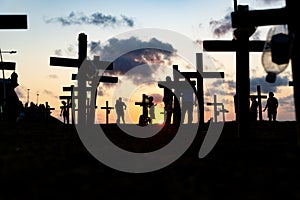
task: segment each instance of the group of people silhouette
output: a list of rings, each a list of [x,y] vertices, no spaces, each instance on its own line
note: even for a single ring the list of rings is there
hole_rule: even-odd
[[[193,122],[193,112],[194,106],[197,106],[194,90],[191,88],[180,90],[180,95],[182,104],[181,111],[181,122],[182,124],[186,118],[187,123],[190,124]],[[176,98],[173,91],[167,87],[164,87],[164,94],[163,98],[165,118],[165,124],[171,124],[171,121],[174,110],[179,108],[174,108],[174,101]],[[269,121],[276,121],[277,119],[278,99],[275,97],[273,92],[269,92],[269,94],[263,113],[267,110],[267,114]],[[155,115],[155,108],[156,104],[154,102],[153,96],[147,97],[147,105],[143,106],[143,113],[144,117],[148,120],[146,124],[152,124],[153,122],[152,120],[156,118]],[[116,101],[114,106],[116,110],[117,117],[116,122],[117,124],[121,123],[125,124],[125,116],[124,112],[128,107],[120,96]],[[255,97],[251,97],[250,116],[250,121],[257,121],[259,104]],[[69,124],[69,110],[70,106],[66,101],[62,101],[60,116],[63,116],[63,122]],[[171,81],[171,77],[167,76],[165,81]]]
[[[265,107],[263,110],[264,113],[267,109],[267,114],[269,121],[276,121],[277,119],[277,111],[279,103],[278,104],[278,99],[275,97],[273,92],[269,92],[269,96],[266,103]],[[251,102],[252,102],[250,107],[250,111],[251,115],[250,117],[251,121],[256,121],[257,119],[258,112],[258,108],[259,104],[255,97],[251,97]]]

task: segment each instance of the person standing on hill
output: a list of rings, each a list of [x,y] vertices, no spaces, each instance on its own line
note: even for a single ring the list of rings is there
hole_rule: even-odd
[[[116,123],[120,123],[121,119],[123,122],[124,125],[125,123],[124,114],[124,110],[126,110],[127,106],[124,102],[123,102],[121,97],[120,96],[118,100],[116,100],[115,109],[116,107],[117,118]]]
[[[65,124],[69,124],[69,111],[67,103],[64,101],[60,102],[63,104],[60,108],[61,108],[60,116],[63,116],[63,123]]]
[[[257,121],[258,109],[257,111],[259,104],[255,97],[251,97],[251,100],[252,104],[251,102],[250,112],[251,116],[250,117],[251,121]]]
[[[278,102],[277,98],[273,96],[275,95],[274,94],[273,92],[269,92],[269,98],[267,99],[267,103],[263,111],[265,112],[266,109],[268,109],[268,115],[269,121],[276,121],[277,114]]]

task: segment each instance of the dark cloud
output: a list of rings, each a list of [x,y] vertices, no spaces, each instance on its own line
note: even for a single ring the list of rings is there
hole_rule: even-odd
[[[162,42],[155,38],[153,38],[148,41],[142,41],[135,37],[133,37],[126,39],[121,40],[116,38],[109,39],[107,45],[101,46],[101,42],[96,42],[92,41],[89,45],[91,49],[90,50],[92,54],[100,55],[101,60],[109,61],[113,62],[114,71],[107,71],[108,74],[113,75],[123,75],[130,71],[130,78],[133,83],[137,84],[146,82],[150,84],[156,80],[153,76],[158,67],[163,65],[166,66],[170,66],[171,58],[176,50],[170,44]],[[138,66],[142,66],[141,68],[137,68]]]
[[[54,51],[54,54],[57,56],[62,56],[62,50],[60,49],[58,49]]]
[[[153,94],[149,94],[149,96],[152,96],[155,104],[156,103],[162,102],[163,98],[164,97],[160,94],[156,93],[151,93]]]
[[[129,27],[133,27],[134,25],[134,20],[124,15],[121,15],[121,17],[118,17],[110,15],[106,15],[102,13],[98,12],[92,13],[92,14],[88,16],[83,13],[79,12],[74,12],[72,11],[68,16],[62,17],[56,17],[48,19],[45,20],[46,23],[58,23],[62,25],[62,26],[79,25],[84,25],[84,24],[100,26],[105,27],[109,26],[113,27],[115,26],[124,25]]]
[[[276,82],[274,83],[269,83],[265,81],[265,76],[261,77],[255,78],[251,78],[250,81],[250,91],[252,92],[256,92],[257,90],[257,85],[260,85],[262,93],[267,93],[273,91],[271,92],[276,92],[278,91],[278,87],[283,86],[288,86],[289,78],[288,76],[277,76]]]
[[[294,100],[293,102],[294,96],[292,93],[291,95],[290,95],[283,97],[278,98],[277,96],[280,106],[294,106]]]
[[[44,94],[54,97],[54,98],[58,98],[59,97],[52,92],[52,91],[45,89],[41,92]]]
[[[217,20],[213,20],[209,22],[210,27],[211,26],[214,36],[218,37],[218,38],[226,34],[231,31],[232,31],[231,20],[231,16],[229,12],[223,19]]]
[[[274,92],[278,92],[278,87],[284,86],[288,86],[289,78],[288,76],[277,76],[276,82],[274,83],[269,83],[265,81],[265,76],[261,77],[253,78],[250,79],[250,92],[252,93],[256,93],[257,91],[257,85],[261,85],[261,92],[264,93],[269,93],[270,91]],[[221,80],[217,80],[212,83],[212,88],[211,88],[207,91],[206,95],[210,95],[216,93],[216,94],[227,95],[234,95],[236,90],[236,82],[233,80],[227,80],[225,81]],[[226,92],[223,90],[218,88],[224,84],[225,89],[226,87]]]

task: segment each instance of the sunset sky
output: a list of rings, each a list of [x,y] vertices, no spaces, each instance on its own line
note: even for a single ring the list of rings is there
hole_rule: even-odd
[[[181,71],[193,70],[195,66],[196,53],[202,51],[202,40],[232,40],[232,34],[230,14],[233,10],[233,0],[198,1],[194,0],[176,1],[178,0],[152,1],[120,1],[114,0],[108,1],[96,0],[82,1],[74,0],[70,1],[64,0],[41,1],[31,0],[0,0],[0,14],[26,14],[28,18],[28,30],[0,30],[0,47],[2,51],[11,50],[17,50],[16,54],[3,54],[4,61],[16,62],[16,71],[19,76],[19,85],[16,89],[18,96],[24,104],[27,100],[27,91],[29,90],[30,101],[36,103],[38,93],[38,103],[48,102],[54,108],[53,115],[59,119],[60,105],[59,96],[70,94],[62,91],[62,87],[76,84],[71,79],[71,73],[77,73],[77,68],[71,68],[50,66],[50,57],[78,58],[78,34],[83,33],[87,34],[88,46],[88,57],[92,59],[94,55],[99,55],[101,59],[108,61],[116,61],[115,68],[109,75],[119,77],[119,84],[100,84],[97,101],[97,120],[101,123],[105,122],[105,111],[100,109],[108,99],[110,107],[114,105],[116,99],[121,96],[127,105],[126,121],[130,123],[136,123],[143,109],[133,103],[142,100],[143,93],[153,96],[157,104],[156,108],[157,122],[162,120],[163,105],[161,101],[163,92],[157,85],[157,81],[163,80],[168,75],[172,75],[172,65],[178,65]],[[224,103],[225,107],[229,112],[226,116],[226,120],[234,120],[233,97],[235,93],[235,53],[216,53],[204,51],[204,70],[225,72],[224,80],[219,79],[205,80],[205,103],[213,101],[213,95],[216,94],[219,101]],[[257,84],[261,85],[263,95],[267,95],[269,91],[274,92],[279,101],[278,121],[294,120],[294,105],[292,87],[288,87],[288,81],[292,80],[290,64],[283,72],[278,75],[277,80],[274,84],[266,83],[265,78],[266,74],[261,63],[261,53],[251,53],[250,58],[251,94],[255,94]],[[280,8],[285,6],[285,0],[239,0],[238,4],[249,5],[250,9]],[[256,39],[265,40],[270,26],[258,28],[250,40]],[[213,116],[212,107],[205,106],[205,121]],[[115,111],[110,116],[111,123],[115,121]],[[161,51],[144,50],[148,47],[153,47]],[[4,76],[9,77],[12,72],[7,71]],[[267,100],[262,100],[263,108]],[[127,56],[117,57],[122,54],[127,54]],[[266,112],[262,118],[267,119]],[[218,120],[223,120],[220,114]]]

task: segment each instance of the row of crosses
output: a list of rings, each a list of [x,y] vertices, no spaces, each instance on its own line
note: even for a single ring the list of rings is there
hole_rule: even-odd
[[[174,94],[179,97],[179,91],[183,88],[184,84],[181,83],[185,82],[192,85],[198,100],[199,110],[199,116],[200,124],[204,124],[204,101],[203,82],[203,78],[224,78],[224,72],[203,72],[203,57],[202,53],[196,53],[197,72],[180,72],[177,65],[173,66],[173,72],[174,81],[171,83],[167,83],[159,82],[158,84],[160,88],[162,84],[170,88],[174,89]],[[105,61],[100,61],[98,56],[95,56],[93,61],[86,60],[87,54],[87,37],[85,33],[80,33],[78,38],[79,42],[78,57],[77,59],[69,58],[54,57],[50,57],[50,65],[52,66],[75,67],[79,69],[82,65],[91,65],[96,66],[97,69],[108,70],[113,70],[113,64]],[[63,91],[69,91],[72,93],[67,96],[60,96],[60,100],[67,100],[68,109],[71,108],[71,104],[72,100],[77,99],[78,101],[78,105],[81,105],[81,109],[75,109],[78,113],[78,121],[94,123],[95,110],[92,105],[92,101],[86,102],[87,94],[84,92],[80,95],[74,96],[74,91],[84,91],[91,90],[92,87],[86,87],[86,81],[91,81],[91,79],[82,78],[78,78],[78,86],[75,88],[74,85],[67,87],[63,87]],[[99,82],[115,83],[119,82],[117,77],[109,77],[105,76],[99,77],[97,76],[92,79],[93,84],[98,86]],[[180,109],[175,110],[173,114],[173,123],[180,123]],[[97,90],[95,93],[91,93],[91,99],[96,99],[97,95]],[[175,104],[174,107],[180,107],[178,100],[175,100]],[[106,109],[107,115],[108,119],[109,110],[113,108],[104,108],[104,107],[100,109]],[[185,80],[180,80],[178,74],[182,74]],[[76,80],[76,74],[72,74],[72,80]],[[73,115],[74,111],[72,114],[72,122],[74,123]],[[196,79],[198,81],[193,81],[192,79]]]
[[[95,120],[95,112],[96,104],[97,90],[94,92],[92,92],[92,88],[97,88],[100,82],[113,83],[118,83],[118,77],[113,77],[103,76],[99,77],[97,73],[99,69],[100,70],[112,70],[113,68],[112,63],[105,61],[100,61],[100,56],[94,56],[94,60],[87,60],[87,35],[83,33],[80,33],[78,39],[79,43],[78,52],[78,58],[74,59],[70,58],[50,57],[50,65],[53,66],[74,67],[78,69],[78,72],[81,67],[85,67],[84,70],[88,69],[92,70],[86,73],[91,73],[96,76],[89,77],[85,76],[88,74],[82,74],[77,80],[79,85],[75,88],[66,88],[67,91],[74,91],[76,89],[77,93],[81,93],[76,96],[75,97],[74,92],[72,92],[71,96],[61,96],[60,99],[66,99],[69,101],[77,99],[78,106],[77,109],[72,112],[72,118],[73,120],[73,115],[77,110],[78,114],[78,122],[85,124],[93,124]],[[86,87],[87,81],[91,81],[93,87]],[[87,101],[87,92],[89,91],[91,95],[90,100]],[[72,74],[72,80],[76,80],[76,75]]]

